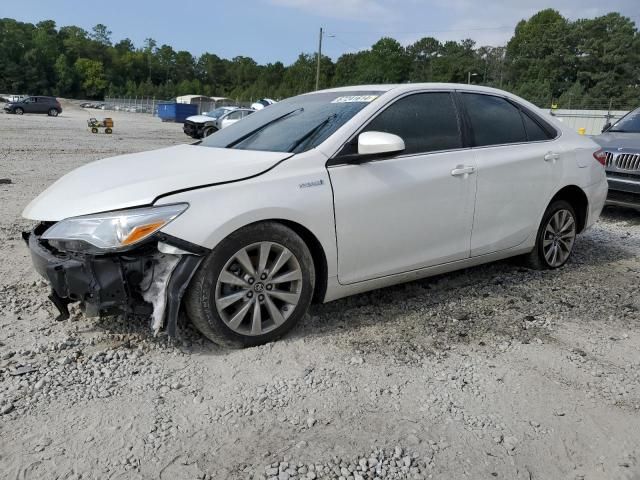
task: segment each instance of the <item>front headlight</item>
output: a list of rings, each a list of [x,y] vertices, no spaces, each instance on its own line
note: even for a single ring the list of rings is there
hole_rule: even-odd
[[[145,239],[172,221],[188,208],[188,203],[176,204],[123,210],[70,218],[58,222],[45,231],[41,238],[48,241],[55,247],[63,250],[80,251],[111,251],[127,248]]]

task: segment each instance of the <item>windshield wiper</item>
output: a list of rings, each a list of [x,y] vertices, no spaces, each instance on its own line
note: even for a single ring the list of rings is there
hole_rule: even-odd
[[[323,121],[314,127],[293,143],[293,145],[289,148],[288,152],[292,153],[302,144],[310,138],[322,128],[338,116],[334,113],[328,117]]]
[[[280,116],[275,118],[270,121],[251,131],[235,140],[226,146],[225,148],[231,148],[241,143],[247,139],[258,133],[269,126],[295,113],[300,111],[304,111],[303,106],[294,110],[288,112]]]

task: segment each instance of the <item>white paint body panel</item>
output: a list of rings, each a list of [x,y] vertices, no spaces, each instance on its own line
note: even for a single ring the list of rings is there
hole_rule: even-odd
[[[56,221],[70,217],[151,204],[159,196],[172,191],[208,184],[232,181],[256,175],[272,167],[291,154],[270,152],[253,152],[238,150],[205,148],[191,145],[180,145],[167,148],[109,158],[89,163],[63,176],[32,201],[22,213],[25,218],[36,220]]]
[[[23,215],[29,219],[55,221],[68,217],[142,205],[187,202],[191,207],[162,230],[166,233],[212,249],[229,234],[250,223],[267,220],[291,221],[305,228],[319,241],[327,261],[327,286],[324,301],[524,253],[531,250],[544,211],[553,196],[566,185],[578,186],[588,196],[587,228],[597,220],[608,192],[604,169],[591,156],[598,147],[592,140],[578,135],[531,104],[505,92],[474,86],[440,84],[364,86],[334,89],[338,91],[376,91],[383,92],[318,147],[301,154],[218,149],[186,145],[92,162],[61,178],[27,206]],[[365,123],[395,100],[408,93],[457,89],[503,95],[535,111],[558,129],[560,137],[552,141],[406,156],[360,164],[327,167],[327,162]],[[450,175],[459,166],[474,166],[474,172],[460,176]],[[544,155],[550,151],[560,154],[552,161],[544,161]]]
[[[452,176],[451,171],[460,165],[474,165],[473,155],[468,149],[452,152],[405,156],[355,165],[334,166],[329,169],[334,195],[338,252],[339,278],[341,283],[348,284],[423,267],[467,258],[469,254],[475,197],[476,179],[474,175]]]
[[[477,165],[477,192],[471,242],[471,256],[482,255],[518,246],[528,238],[534,225],[533,219],[539,219],[548,205],[551,192],[556,192],[556,160],[545,161],[544,156],[551,151],[560,151],[562,142],[558,139],[550,142],[533,142],[529,144],[493,146],[471,149]]]

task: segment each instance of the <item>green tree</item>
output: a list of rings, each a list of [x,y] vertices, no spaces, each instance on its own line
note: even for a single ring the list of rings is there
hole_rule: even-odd
[[[507,57],[509,77],[509,83],[516,92],[524,92],[522,85],[532,82],[536,82],[540,85],[549,82],[549,94],[557,97],[574,83],[576,76],[576,68],[577,58],[575,52],[575,36],[572,30],[572,24],[555,10],[547,9],[539,12],[529,19],[519,22],[515,29],[515,33],[507,45]]]
[[[407,80],[410,68],[410,59],[405,48],[396,40],[391,38],[386,37],[381,39],[373,45],[368,53],[359,64],[359,72],[358,76],[364,83],[399,83]]]
[[[75,70],[80,80],[82,91],[87,97],[96,98],[104,95],[107,85],[107,83],[102,63],[99,61],[93,60],[86,58],[80,58],[74,63]]]
[[[76,72],[73,67],[69,63],[67,58],[64,54],[60,54],[56,60],[54,67],[56,75],[56,82],[54,92],[57,95],[63,96],[76,91]]]
[[[98,24],[93,27],[92,33],[90,37],[96,42],[104,46],[111,46],[111,36],[112,32],[103,24]]]
[[[634,21],[614,12],[591,19],[568,20],[552,9],[547,9],[519,22],[507,47],[478,46],[471,40],[440,42],[437,38],[425,37],[405,47],[393,38],[382,38],[368,49],[341,55],[336,62],[324,55],[321,59],[320,88],[368,83],[393,83],[433,81],[466,83],[470,72],[473,82],[508,89],[546,108],[553,99],[567,105],[582,107],[611,105],[628,107],[637,103],[640,83],[640,37]],[[21,93],[100,97],[107,92],[111,95],[146,96],[168,99],[178,94],[191,93],[250,100],[265,96],[282,98],[315,89],[316,54],[302,52],[290,66],[278,61],[262,66],[246,55],[224,60],[211,52],[196,57],[186,51],[175,51],[171,45],[159,45],[149,37],[138,47],[128,38],[113,42],[107,25],[98,24],[89,32],[76,26],[57,27],[53,21],[48,20],[33,24],[2,17],[0,21],[0,91]]]
[[[406,48],[411,64],[411,68],[409,76],[410,81],[415,82],[429,82],[434,80],[434,65],[437,59],[442,53],[442,45],[438,40],[432,37],[424,37]]]

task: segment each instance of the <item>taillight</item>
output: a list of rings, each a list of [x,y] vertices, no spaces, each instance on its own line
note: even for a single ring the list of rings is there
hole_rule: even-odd
[[[593,153],[593,156],[601,165],[606,166],[606,154],[601,148]]]

